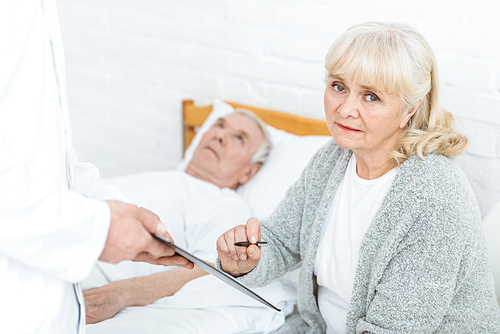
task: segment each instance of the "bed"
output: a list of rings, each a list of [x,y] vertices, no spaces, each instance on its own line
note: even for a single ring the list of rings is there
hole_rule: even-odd
[[[253,215],[258,218],[262,218],[268,216],[284,196],[286,191],[298,177],[314,153],[331,138],[326,122],[324,121],[256,107],[216,99],[208,106],[197,106],[190,100],[183,100],[184,156],[177,169],[183,170],[191,158],[194,150],[202,135],[218,118],[228,114],[236,108],[241,108],[250,110],[259,116],[263,121],[267,123],[273,147],[268,159],[259,172],[249,183],[239,188],[237,192],[248,201],[253,211]]]
[[[233,109],[241,108],[249,110],[253,112],[267,124],[276,129],[300,136],[309,136],[314,135],[329,136],[330,134],[325,121],[319,120],[267,109],[264,109],[237,103],[231,102],[223,102],[219,100],[215,100],[212,104],[201,106],[195,105],[193,100],[183,100],[182,105],[184,151],[188,148],[197,131],[213,111],[218,114],[222,114],[228,109],[220,105],[225,103]],[[222,112],[217,109],[221,108]]]
[[[124,334],[139,333],[221,333],[271,333],[283,324],[286,316],[294,312],[296,293],[296,275],[292,273],[286,277],[272,282],[269,286],[253,289],[282,310],[280,314],[243,295],[210,275],[201,277],[188,283],[172,297],[163,298],[154,303],[144,307],[129,307],[118,313],[115,317],[95,325],[87,325],[87,334],[118,333]],[[251,181],[237,189],[237,192],[248,204],[254,217],[263,218],[269,215],[285,195],[286,191],[298,177],[314,153],[330,139],[326,122],[319,120],[215,99],[210,105],[198,106],[190,100],[183,100],[184,156],[176,169],[184,170],[192,156],[194,150],[204,132],[219,118],[232,112],[236,108],[244,108],[252,111],[268,124],[273,148],[266,163]],[[169,215],[164,210],[161,202],[163,185],[161,180],[161,170],[108,179],[108,183],[118,186],[127,196],[140,205],[150,208],[163,219]],[[107,283],[100,281],[99,273],[95,273],[95,281],[89,281],[97,286]],[[130,277],[135,276],[133,265],[127,273]],[[152,196],[143,197],[145,190]],[[110,280],[124,278],[117,276]]]

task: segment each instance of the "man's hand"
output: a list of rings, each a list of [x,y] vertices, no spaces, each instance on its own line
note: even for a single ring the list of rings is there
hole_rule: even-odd
[[[169,270],[145,276],[135,277],[127,279],[115,281],[101,287],[89,290],[83,292],[85,301],[86,313],[86,320],[87,324],[96,323],[110,318],[125,308],[131,306],[142,306],[150,304],[161,298],[174,295],[178,291],[188,282],[194,279],[209,274],[197,266],[192,270],[181,269],[183,268]]]
[[[127,296],[130,292],[127,287],[126,281],[115,281],[101,287],[89,290],[83,292],[85,302],[86,314],[86,324],[94,324],[112,317],[127,306],[126,303]]]
[[[99,260],[113,263],[117,263],[124,260],[128,260],[148,262],[153,264],[181,266],[190,269],[194,267],[192,263],[179,255],[175,255],[174,249],[153,238],[152,234],[157,234],[162,235],[173,241],[172,237],[168,233],[165,226],[156,214],[148,210],[135,205],[117,201],[107,201],[111,212],[111,220],[108,235],[105,246]]]

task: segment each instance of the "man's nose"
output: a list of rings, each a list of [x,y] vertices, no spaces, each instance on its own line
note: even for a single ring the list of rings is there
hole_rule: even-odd
[[[217,140],[221,143],[219,144],[225,145],[227,141],[229,134],[230,136],[230,131],[226,129],[219,129],[221,130],[217,131],[216,136]]]
[[[350,116],[354,118],[358,118],[359,116],[359,110],[361,106],[358,97],[354,94],[350,93],[352,94],[347,94],[347,95],[343,102],[339,105],[338,110],[339,114],[342,118],[346,118]]]

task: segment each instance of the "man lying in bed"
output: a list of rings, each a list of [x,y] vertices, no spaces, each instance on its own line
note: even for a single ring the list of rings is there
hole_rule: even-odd
[[[161,199],[156,198],[154,185],[141,184],[141,195],[126,194],[139,205],[161,202],[161,208],[148,207],[157,213],[166,225],[176,244],[203,259],[212,262],[216,259],[215,241],[220,234],[236,224],[244,224],[250,215],[249,207],[234,190],[239,186],[249,181],[258,171],[266,159],[271,148],[271,143],[265,124],[253,114],[244,110],[237,111],[217,121],[203,136],[184,172],[178,171],[150,173],[152,182],[158,182],[158,177],[165,178],[161,184],[169,184],[168,189],[161,189]],[[86,280],[82,283],[84,291],[87,324],[99,322],[112,317],[127,306],[144,306],[164,297],[174,295],[184,284],[207,273],[196,266],[194,270],[180,269],[166,270],[162,267],[139,263],[125,262],[114,265],[99,262]],[[144,175],[137,180],[144,182]],[[120,186],[119,182],[114,184]]]

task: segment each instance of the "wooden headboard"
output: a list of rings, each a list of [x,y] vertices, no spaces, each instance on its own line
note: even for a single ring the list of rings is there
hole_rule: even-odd
[[[266,109],[258,108],[251,106],[225,101],[235,108],[242,108],[252,111],[266,123],[278,129],[301,136],[308,135],[330,135],[326,122],[321,120]],[[192,100],[184,100],[182,106],[183,106],[184,142],[184,150],[189,146],[196,133],[196,130],[201,126],[212,110],[212,105],[200,106],[196,106]]]

